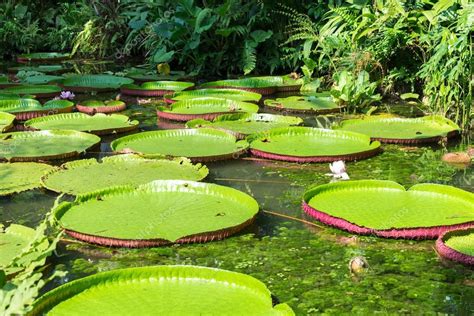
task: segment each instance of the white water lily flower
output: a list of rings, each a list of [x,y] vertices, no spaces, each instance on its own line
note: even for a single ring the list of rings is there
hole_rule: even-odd
[[[344,161],[340,160],[341,161],[336,161],[330,164],[329,167],[332,173],[327,175],[330,175],[337,179],[348,180],[350,179],[346,171],[346,167]]]

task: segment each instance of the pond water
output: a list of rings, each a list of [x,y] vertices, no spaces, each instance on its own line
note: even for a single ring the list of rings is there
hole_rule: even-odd
[[[261,211],[255,224],[237,235],[222,241],[203,244],[181,245],[147,249],[113,249],[89,245],[66,238],[61,242],[55,256],[49,260],[49,268],[69,271],[67,276],[50,284],[48,289],[78,278],[98,272],[127,267],[168,264],[189,264],[223,268],[252,275],[265,283],[280,302],[286,302],[300,315],[325,313],[330,314],[354,313],[361,314],[377,313],[424,314],[472,314],[474,310],[474,271],[460,265],[441,261],[434,250],[434,241],[391,240],[374,237],[354,237],[350,234],[321,225],[304,216],[300,207],[302,194],[309,186],[330,182],[328,164],[301,164],[274,162],[248,157],[242,159],[208,164],[210,175],[205,181],[233,187],[251,195],[260,203]],[[369,159],[348,163],[347,168],[351,179],[384,179],[396,181],[407,187],[422,182],[449,184],[472,192],[473,168],[455,168],[440,161],[443,152],[465,149],[471,143],[469,135],[449,142],[448,149],[440,145],[418,147],[383,145],[384,153]],[[34,227],[52,206],[57,195],[43,190],[33,190],[0,199],[0,219],[3,224],[16,223]],[[137,105],[137,99],[126,99],[129,109],[124,113],[140,121],[141,130],[181,127],[183,125],[157,121],[154,105]],[[305,123],[310,126],[327,127],[331,122],[342,119],[342,115],[304,116]],[[356,256],[364,256],[369,265],[368,271],[358,276],[351,275],[348,266],[350,259]],[[417,109],[407,105],[394,105],[383,109],[408,116],[420,115]],[[88,153],[86,157],[100,158],[111,154],[109,144],[115,137],[103,137],[100,152]],[[109,94],[99,94],[93,98],[105,99],[116,96]],[[91,98],[91,95],[80,95],[79,99]]]

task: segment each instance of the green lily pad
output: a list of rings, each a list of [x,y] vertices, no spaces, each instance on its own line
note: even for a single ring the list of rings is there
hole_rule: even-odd
[[[55,82],[59,82],[63,80],[65,78],[61,76],[49,75],[37,75],[33,76],[30,76],[20,81],[25,84],[29,84],[38,85],[38,84],[43,85]]]
[[[459,233],[450,235],[445,241],[445,244],[451,248],[461,253],[474,257],[474,229],[471,229],[467,232]]]
[[[97,100],[88,100],[82,101],[76,105],[76,109],[80,112],[89,114],[102,113],[113,113],[122,111],[126,109],[126,103],[122,101],[118,100],[109,100],[105,101]]]
[[[345,181],[318,186],[307,191],[304,196],[305,211],[324,223],[361,234],[374,234],[385,237],[424,238],[434,238],[451,227],[462,225],[472,225],[474,221],[474,194],[449,186],[434,184],[418,184],[407,190],[402,186],[392,181],[370,180],[362,180],[358,181]]]
[[[117,76],[109,75],[75,75],[67,78],[63,81],[63,87],[67,90],[75,92],[97,91],[101,91],[114,90],[119,89],[122,85],[134,83],[132,79]]]
[[[112,187],[78,196],[74,202],[64,202],[53,211],[61,226],[73,237],[87,242],[110,246],[137,247],[155,246],[172,243],[203,242],[224,238],[240,230],[252,222],[259,210],[258,203],[250,196],[238,190],[220,185],[180,180],[158,180],[136,187],[132,186]]]
[[[273,128],[286,127],[294,125],[299,125],[303,123],[302,119],[298,117],[277,115],[262,113],[256,114],[240,113],[238,114],[228,114],[219,116],[212,121],[212,122],[200,119],[197,119],[187,122],[186,126],[190,128],[205,127],[220,129],[231,132],[239,138],[243,138],[248,135],[267,131]]]
[[[153,81],[176,80],[183,80],[187,79],[187,77],[184,71],[171,71],[169,75],[165,75],[156,73],[156,71],[150,71],[144,70],[146,71],[139,71],[129,72],[126,76],[137,81],[144,82],[149,81]]]
[[[17,120],[27,120],[32,118],[46,115],[50,115],[59,113],[72,112],[74,105],[72,102],[65,100],[52,100],[48,101],[42,105],[40,102],[34,99],[8,99],[2,100],[0,97],[0,111],[11,113],[15,115]]]
[[[44,62],[59,61],[71,58],[71,54],[69,53],[47,52],[37,52],[39,53],[34,53],[18,55],[17,57],[17,61],[20,62],[26,63],[27,62]]]
[[[158,117],[169,120],[183,121],[187,121],[198,118],[207,119],[212,119],[223,114],[240,112],[251,113],[256,113],[259,109],[258,105],[251,103],[232,100],[209,97],[202,97],[200,98],[188,99],[176,102],[167,107],[162,106],[157,108],[157,113]]]
[[[71,130],[89,132],[98,135],[102,135],[130,131],[138,128],[139,121],[134,120],[130,120],[128,116],[117,114],[106,115],[101,113],[93,115],[90,115],[82,113],[66,113],[62,114],[58,114],[40,117],[29,120],[25,122],[25,126],[28,127],[39,130]]]
[[[46,164],[29,162],[23,163],[4,163],[0,164],[0,196],[8,195],[36,188],[41,187],[41,178],[44,174],[53,170],[54,168]]]
[[[34,95],[39,98],[43,98],[52,97],[59,95],[62,90],[59,86],[53,85],[29,85],[24,84],[18,85],[1,90],[2,93],[10,94],[27,95]]]
[[[261,98],[261,94],[256,93],[248,91],[235,89],[199,89],[197,90],[181,91],[169,96],[169,100],[178,101],[189,99],[204,97],[212,97],[228,99],[245,102],[259,102]]]
[[[287,304],[272,305],[271,293],[262,282],[250,276],[244,274],[212,268],[193,266],[153,266],[146,267],[123,269],[100,273],[81,279],[70,282],[47,293],[35,303],[32,315],[68,315],[79,313],[86,315],[128,315],[132,314],[143,315],[295,315]]]
[[[264,101],[265,106],[275,110],[285,111],[299,113],[319,113],[317,114],[337,112],[340,111],[340,107],[336,103],[332,101],[332,97],[323,95],[318,96],[295,96],[284,98],[278,98],[274,100],[268,99]]]
[[[92,191],[100,190],[111,186],[124,185],[131,185],[135,186],[159,179],[164,180],[178,179],[185,180],[193,180],[198,181],[204,179],[208,173],[207,167],[200,164],[192,164],[187,158],[176,158],[172,160],[147,158],[129,154],[107,157],[102,159],[100,163],[94,159],[89,159],[70,162],[64,164],[59,168],[52,170],[42,178],[43,185],[49,190],[76,195]],[[93,183],[89,180],[94,179]]]
[[[201,129],[185,129],[163,130],[145,132],[126,136],[113,141],[111,145],[112,150],[116,152],[123,152],[127,153],[134,152],[145,154],[158,154],[176,157],[188,157],[195,161],[208,161],[232,158],[236,158],[241,154],[245,152],[249,144],[245,141],[237,141],[235,136],[225,132],[213,129],[203,128]]]
[[[369,137],[358,133],[306,127],[289,127],[273,129],[263,133],[256,134],[249,136],[248,140],[251,141],[250,148],[252,154],[259,157],[273,159],[300,162],[326,162],[340,160],[352,160],[366,158],[377,154],[380,150],[380,143],[377,141],[371,142]]]
[[[181,91],[193,87],[194,83],[189,82],[169,81],[152,81],[150,82],[145,82],[140,85],[134,84],[126,84],[121,87],[121,92],[128,95],[147,96],[161,96],[167,93],[175,91]]]
[[[442,138],[456,134],[460,131],[460,127],[450,120],[440,116],[428,116],[420,118],[407,118],[380,116],[369,116],[359,119],[354,119],[342,121],[338,129],[362,133],[368,135],[373,139],[380,140],[381,142],[398,143],[408,143],[435,142]]]
[[[3,159],[10,161],[31,161],[42,160],[59,159],[76,156],[99,143],[100,139],[98,136],[82,132],[66,130],[48,130],[44,131],[4,133],[0,135],[0,160]]]
[[[35,238],[37,233],[34,229],[24,226],[15,224],[12,224],[4,230],[2,225],[0,225],[0,270],[4,270],[6,275],[14,274],[20,270],[20,267],[11,266],[12,261],[31,245],[30,244]],[[21,264],[23,260],[25,263],[28,262],[29,258],[33,258],[37,255],[36,251],[22,257],[18,263]],[[48,246],[47,241],[46,243],[42,243],[37,246],[38,251],[45,250]]]
[[[8,72],[13,73],[17,73],[20,71],[30,71],[46,73],[61,73],[67,71],[67,70],[68,69],[61,65],[41,65],[37,66],[24,66],[12,67],[8,68]]]
[[[12,127],[15,119],[15,115],[3,112],[0,112],[0,133],[2,133],[6,131]]]

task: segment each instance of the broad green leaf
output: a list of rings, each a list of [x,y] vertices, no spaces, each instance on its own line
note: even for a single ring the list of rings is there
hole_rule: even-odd
[[[50,190],[75,195],[107,188],[107,187],[123,185],[132,185],[134,186],[147,183],[154,180],[168,180],[175,179],[200,181],[208,175],[208,168],[200,164],[192,164],[187,158],[176,158],[172,160],[160,158],[147,158],[129,154],[103,158],[101,163],[94,159],[81,160],[65,163],[61,167],[50,170],[41,180],[44,186]],[[93,183],[89,179],[94,179]]]
[[[54,168],[46,164],[30,162],[25,162],[23,163],[4,163],[0,164],[0,196],[8,195],[36,188],[41,187],[41,178],[44,174],[53,170]]]
[[[67,315],[77,313],[88,315],[128,315],[132,314],[147,315],[202,315],[206,314],[219,315],[295,315],[287,304],[272,305],[271,293],[264,284],[252,277],[244,274],[212,268],[192,266],[155,266],[151,267],[131,268],[104,272],[68,283],[46,294],[36,302],[32,315],[46,314],[51,315]]]

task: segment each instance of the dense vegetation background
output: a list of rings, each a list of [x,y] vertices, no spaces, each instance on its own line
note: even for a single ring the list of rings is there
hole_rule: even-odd
[[[206,77],[237,75],[299,72],[315,87],[332,87],[333,95],[352,109],[370,111],[371,104],[387,97],[419,98],[428,111],[445,115],[468,127],[472,119],[473,51],[474,5],[470,0],[370,0],[335,0],[331,1],[285,0],[280,1],[262,0],[200,0],[156,1],[150,0],[130,1],[93,0],[61,1],[9,1],[0,3],[0,54],[7,59],[21,52],[46,51],[71,51],[79,57],[125,59],[139,57],[151,65],[165,62],[178,69]]]

